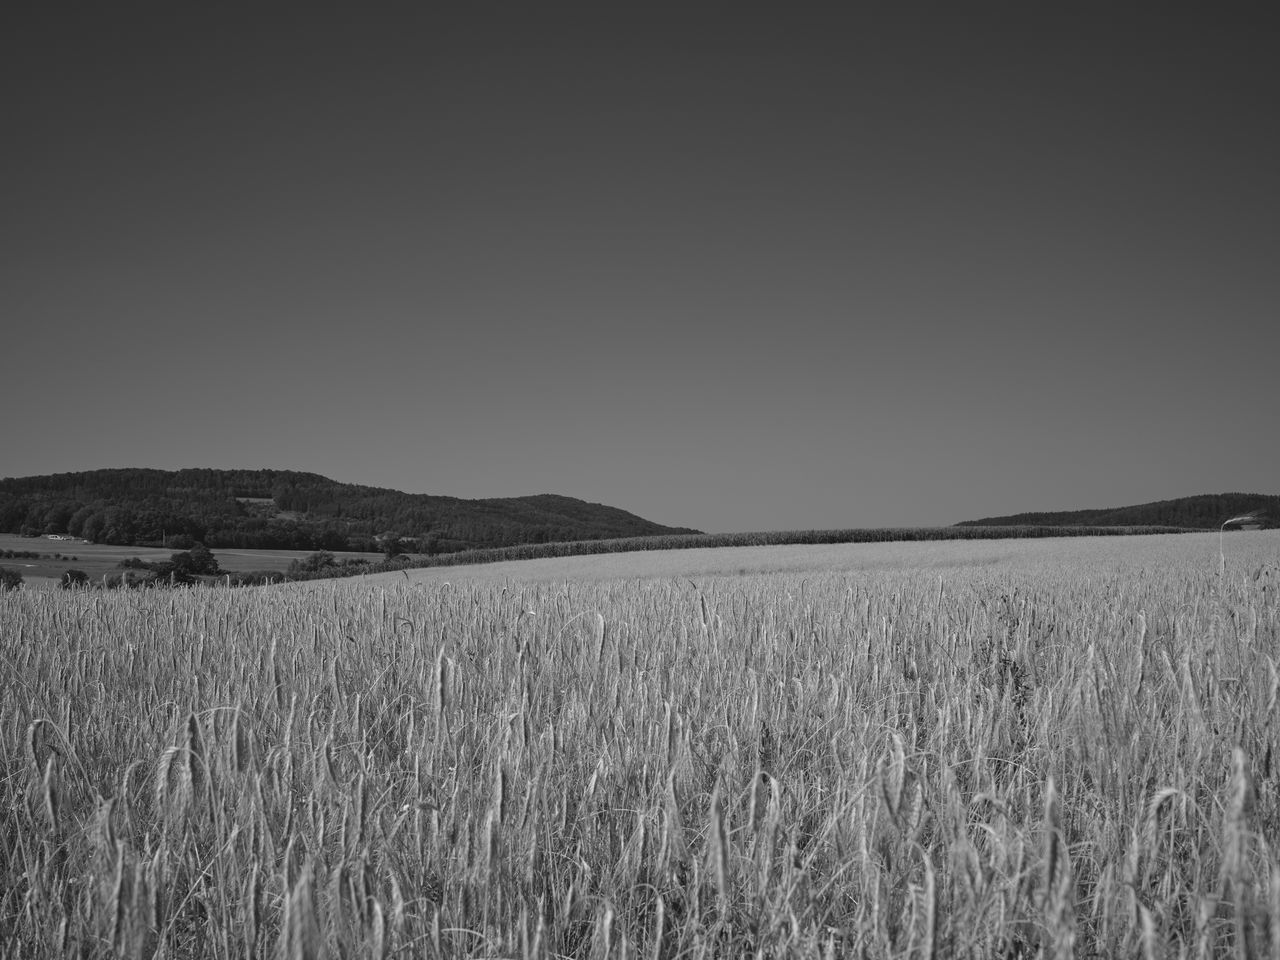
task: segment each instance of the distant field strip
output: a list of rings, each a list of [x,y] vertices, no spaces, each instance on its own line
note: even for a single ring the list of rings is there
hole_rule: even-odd
[[[846,546],[822,555],[715,550],[721,560],[666,552],[667,569],[617,567],[614,576],[545,578],[533,560],[526,579],[469,567],[266,589],[0,592],[0,957],[655,957],[1270,957],[1280,949],[1280,757],[1276,718],[1280,679],[1280,531],[1229,536],[1222,577],[1216,535]]]
[[[559,559],[674,550],[689,557],[700,551],[763,548],[831,546],[852,544],[923,543],[958,541],[1091,537],[1148,536],[1190,533],[1186,528],[1165,527],[955,526],[939,528],[875,528],[715,534],[670,535],[599,540],[524,544],[519,546],[467,551],[427,557],[411,557],[374,566],[365,571],[347,571],[346,576],[364,576],[392,571],[501,564],[516,561]],[[312,575],[292,574],[290,580],[331,579],[341,574],[322,570]],[[595,562],[569,565],[573,569],[594,570]],[[657,560],[648,565],[661,570],[668,561]]]
[[[1068,526],[1028,525],[980,526],[961,526],[905,528],[866,528],[667,535],[553,543],[534,543],[508,547],[467,551],[414,560],[413,566],[443,566],[538,558],[651,550],[684,550],[706,548],[894,542],[1077,537],[1170,534],[1188,533],[1188,528],[1151,526]]]
[[[1188,556],[1214,557],[1218,549],[1217,534],[1194,533],[1175,538],[1159,535],[1137,536],[867,542],[700,548],[623,552],[495,562],[454,567],[411,568],[361,577],[360,582],[372,585],[475,580],[586,580],[715,576],[748,576],[784,573],[809,574],[843,571],[852,573],[910,569],[945,573],[979,567],[1002,567],[1008,569],[1060,568],[1063,563],[1114,562],[1122,569],[1137,564],[1167,563]]]

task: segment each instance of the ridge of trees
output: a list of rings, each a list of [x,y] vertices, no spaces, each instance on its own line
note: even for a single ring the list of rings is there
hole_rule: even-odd
[[[170,471],[129,467],[0,480],[0,532],[30,535],[66,535],[116,545],[157,544],[181,548],[197,541],[211,548],[385,551],[388,540],[404,551],[432,554],[525,544],[698,532],[657,524],[616,508],[551,494],[511,498],[469,499],[421,494],[338,482],[314,473],[278,470],[227,470],[204,468]]]
[[[956,526],[1165,526],[1187,529],[1217,529],[1226,521],[1243,515],[1256,513],[1261,527],[1270,528],[1280,523],[1280,496],[1239,493],[1218,494],[1205,494],[1122,507],[1050,512],[1034,512],[964,521]]]

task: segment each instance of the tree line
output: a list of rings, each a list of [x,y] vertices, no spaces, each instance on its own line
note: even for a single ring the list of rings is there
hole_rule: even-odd
[[[1274,527],[1280,515],[1280,496],[1234,493],[1199,495],[1124,507],[1055,512],[1033,512],[961,522],[960,526],[1017,526],[1036,525],[1057,526],[1110,525],[1170,526],[1188,529],[1216,529],[1227,519],[1257,512],[1260,525]]]

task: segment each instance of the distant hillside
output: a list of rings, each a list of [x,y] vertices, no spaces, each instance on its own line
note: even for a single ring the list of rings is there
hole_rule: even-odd
[[[1234,493],[1193,496],[1132,506],[1062,512],[1038,512],[986,518],[962,522],[956,526],[1046,525],[1051,526],[1168,526],[1190,529],[1217,529],[1228,519],[1259,511],[1262,526],[1270,528],[1280,525],[1280,496]]]
[[[98,542],[126,545],[194,540],[213,547],[350,550],[378,550],[390,535],[404,539],[407,550],[432,553],[523,544],[698,532],[657,524],[616,508],[557,495],[475,500],[419,494],[336,482],[316,474],[292,471],[195,469],[168,471],[149,469],[106,469],[83,472],[0,480],[0,532],[71,535]]]

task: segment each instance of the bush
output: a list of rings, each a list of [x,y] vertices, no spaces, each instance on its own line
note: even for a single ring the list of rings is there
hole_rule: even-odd
[[[336,560],[333,554],[324,550],[309,554],[305,559],[291,561],[289,572],[293,574],[302,573],[313,573],[336,565]]]
[[[70,589],[75,587],[86,586],[89,584],[89,577],[84,571],[72,568],[64,571],[60,581],[62,589]]]
[[[12,590],[17,589],[22,586],[24,581],[22,573],[18,570],[10,568],[0,567],[0,590]]]

